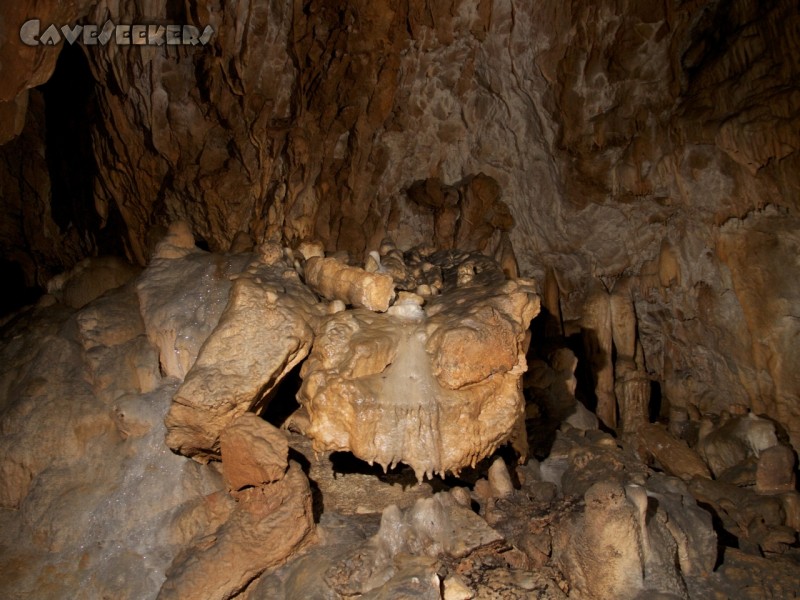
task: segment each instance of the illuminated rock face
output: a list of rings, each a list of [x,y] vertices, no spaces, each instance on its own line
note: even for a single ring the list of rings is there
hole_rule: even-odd
[[[306,262],[305,275],[306,283],[323,297],[330,300],[338,300],[354,306],[382,312],[386,311],[394,297],[394,283],[391,275],[380,273],[371,273],[359,268],[349,266],[333,258],[312,257]]]
[[[602,325],[595,357],[600,420],[611,426],[616,403],[630,414],[621,425],[636,429],[647,390],[645,378],[658,381],[671,410],[721,413],[737,403],[785,423],[795,447],[800,443],[799,370],[792,361],[800,287],[793,285],[800,216],[797,194],[800,170],[800,117],[796,109],[800,66],[794,0],[660,3],[627,0],[512,2],[476,0],[394,2],[386,0],[226,3],[198,0],[187,14],[170,3],[86,2],[36,4],[28,0],[3,6],[0,110],[0,164],[0,256],[19,265],[31,286],[99,251],[103,236],[116,239],[115,249],[141,265],[148,264],[159,228],[180,217],[215,251],[227,251],[237,236],[296,243],[319,238],[328,251],[346,250],[360,256],[389,234],[403,250],[420,243],[494,252],[513,243],[522,276],[540,279],[553,273],[552,295],[565,321]],[[59,73],[55,60],[65,45],[27,47],[19,41],[19,26],[34,14],[44,24],[192,21],[201,31],[209,22],[216,31],[207,45],[175,53],[144,47],[142,52],[120,52],[116,46],[73,47],[84,73]],[[618,319],[595,304],[598,283],[616,298],[626,278],[642,353],[633,364],[610,365],[608,345],[618,346]],[[96,174],[81,205],[70,210],[52,200],[59,166],[50,158],[82,156]],[[53,147],[48,111],[81,93],[96,104],[78,129],[86,134],[83,152],[69,131],[62,152]],[[48,96],[40,86],[51,78],[69,82],[65,93]]]
[[[225,428],[245,412],[262,410],[271,392],[288,372],[306,357],[314,337],[314,324],[320,306],[313,295],[300,281],[296,271],[285,265],[265,265],[256,260],[233,282],[227,304],[216,327],[204,343],[194,363],[173,399],[173,404],[165,420],[168,429],[167,444],[175,450],[202,462],[219,457],[219,437]]]
[[[474,279],[448,289],[422,307],[414,303],[394,305],[385,315],[357,309],[332,315],[321,327],[310,356],[300,372],[304,382],[297,399],[307,408],[311,424],[307,432],[318,450],[349,450],[361,459],[388,467],[403,462],[413,466],[418,478],[458,471],[489,455],[499,446],[511,440],[523,455],[527,449],[524,437],[524,407],[520,379],[525,369],[525,332],[531,319],[539,312],[539,299],[532,284],[523,280],[505,281],[495,264],[495,270],[476,275]],[[445,279],[458,271],[459,264],[445,270]]]

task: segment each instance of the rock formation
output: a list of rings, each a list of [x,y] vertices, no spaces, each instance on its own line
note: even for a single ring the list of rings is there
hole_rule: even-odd
[[[586,507],[583,515],[576,519],[574,526],[565,536],[564,547],[559,549],[561,569],[569,575],[571,583],[588,598],[635,597],[644,587],[644,542],[636,507],[627,500],[624,487],[616,482],[600,482],[593,485],[585,494]]]
[[[27,4],[5,8],[0,59],[6,84],[0,97],[2,121],[2,255],[15,264],[18,286],[44,286],[51,276],[96,252],[113,250],[144,266],[162,227],[186,218],[199,238],[217,252],[226,250],[241,232],[257,243],[278,238],[292,245],[318,237],[329,251],[346,250],[359,257],[389,234],[405,250],[422,242],[502,253],[511,246],[522,276],[554,279],[559,316],[565,323],[580,321],[593,310],[585,303],[598,281],[627,280],[644,360],[617,384],[603,380],[598,392],[642,402],[648,380],[659,382],[666,410],[681,410],[690,397],[698,411],[719,413],[738,402],[785,423],[796,446],[800,425],[794,400],[800,387],[790,358],[797,290],[789,284],[797,227],[798,118],[793,102],[796,85],[795,3],[785,0],[764,6],[751,0],[644,7],[632,2],[567,5],[551,0],[535,7],[461,0],[449,11],[428,3],[348,2],[342,9],[329,3],[216,6],[204,1],[188,13],[157,2],[142,12],[125,3],[36,6],[43,24],[179,20],[216,28],[209,45],[174,54],[155,47],[116,53],[113,45],[70,49],[57,63],[60,46],[25,46],[17,41]],[[80,195],[62,191],[65,171],[91,173]],[[74,129],[58,128],[57,105],[74,96]],[[52,77],[62,88],[36,88]]]
[[[344,303],[374,311],[385,312],[394,298],[394,282],[392,276],[384,273],[370,273],[356,267],[352,267],[342,263],[334,258],[313,257],[305,263],[305,279],[310,287],[324,297],[330,300],[340,300]]]
[[[0,337],[0,596],[12,598],[307,598],[640,597],[793,597],[800,594],[796,565],[800,516],[796,455],[800,444],[800,370],[797,359],[800,144],[798,9],[796,0],[687,2],[466,0],[238,2],[18,1],[0,9]],[[210,26],[205,44],[123,45],[124,35],[102,43],[25,44],[19,29],[33,18],[62,38],[103,23]]]
[[[265,265],[257,260],[237,276],[231,287],[226,306],[216,327],[207,339],[178,391],[166,420],[168,430],[167,444],[175,450],[204,462],[219,455],[219,437],[224,429],[245,412],[263,408],[271,392],[282,378],[308,354],[314,336],[313,329],[319,312],[316,298],[300,281],[296,271],[285,265]]]
[[[794,454],[774,422],[748,414],[688,421],[677,435],[661,424],[641,424],[616,438],[597,429],[597,420],[576,397],[576,356],[553,339],[527,380],[528,404],[521,393],[527,346],[543,343],[525,330],[540,304],[533,283],[506,279],[498,262],[479,254],[455,251],[402,253],[388,241],[375,250],[367,267],[391,272],[394,303],[381,313],[315,297],[299,275],[320,255],[314,244],[292,251],[270,243],[226,257],[197,249],[187,227],[176,224],[158,246],[159,256],[134,280],[76,309],[49,295],[3,324],[1,502],[0,560],[7,575],[0,586],[3,595],[24,598],[62,597],[77,589],[122,598],[206,598],[349,597],[511,598],[702,597],[726,592],[742,580],[765,596],[800,588],[789,569],[764,582],[756,574],[792,554],[800,521]],[[299,408],[281,431],[255,414],[287,400],[279,382],[302,360]],[[546,456],[513,468],[495,451],[508,441],[523,455],[528,444]],[[187,292],[212,285],[211,322],[200,324]],[[721,544],[735,542],[744,554],[716,569]],[[342,455],[344,450],[393,468],[386,474]],[[450,471],[461,476],[420,485],[414,480]],[[169,452],[165,440],[192,459]],[[187,370],[168,373],[164,365]]]
[[[206,599],[223,600],[235,596],[251,581],[268,568],[281,563],[308,542],[313,526],[311,499],[308,481],[297,463],[291,465],[285,476],[276,482],[249,488],[237,494],[236,504],[227,520],[215,531],[211,531],[176,556],[166,573],[166,580],[157,597],[162,600],[177,599],[195,600]]]
[[[429,299],[423,307],[414,301],[403,302],[403,295],[385,315],[361,309],[333,314],[322,325],[310,355],[300,372],[304,382],[298,397],[311,419],[307,432],[318,450],[350,451],[366,461],[392,467],[401,462],[411,465],[419,477],[456,472],[476,463],[509,440],[524,454],[527,450],[524,433],[524,405],[521,389],[521,376],[524,371],[525,329],[538,311],[538,298],[530,282],[505,280],[497,265],[449,253],[429,256],[430,264],[442,269],[445,285],[441,295]]]

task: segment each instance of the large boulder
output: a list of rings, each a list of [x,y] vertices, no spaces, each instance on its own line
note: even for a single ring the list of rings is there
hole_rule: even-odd
[[[175,396],[166,421],[168,430],[167,443],[172,449],[203,462],[219,457],[219,436],[236,418],[249,411],[260,411],[270,399],[270,393],[285,375],[307,356],[314,338],[314,327],[322,309],[315,297],[300,281],[296,271],[281,263],[269,265],[256,261],[234,281],[227,304],[217,326],[204,344],[195,362]]]
[[[521,454],[528,450],[519,434],[525,413],[520,378],[525,369],[525,334],[531,319],[539,312],[539,299],[532,283],[523,280],[506,281],[495,262],[466,255],[440,256],[449,288],[422,308],[417,301],[396,304],[384,315],[361,309],[334,314],[321,326],[319,335],[301,373],[303,384],[297,398],[307,408],[311,423],[307,431],[318,451],[351,451],[361,459],[388,467],[403,461],[413,467],[418,477],[456,472],[477,462],[508,441],[518,442]]]

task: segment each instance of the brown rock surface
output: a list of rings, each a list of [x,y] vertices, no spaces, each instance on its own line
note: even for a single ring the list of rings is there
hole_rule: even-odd
[[[694,477],[710,478],[711,474],[707,466],[698,454],[683,441],[674,437],[662,426],[658,424],[648,424],[639,428],[637,435],[638,443],[659,463],[666,473],[688,481]]]
[[[230,517],[216,532],[199,540],[176,557],[166,574],[167,578],[158,595],[161,600],[177,599],[184,600],[224,600],[237,594],[252,580],[268,568],[281,563],[307,543],[314,528],[310,492],[307,479],[296,463],[292,463],[285,477],[279,481],[240,492],[237,504]]]
[[[291,369],[306,357],[314,337],[314,327],[321,310],[314,295],[300,282],[296,272],[282,264],[269,266],[256,262],[233,282],[227,304],[215,328],[203,345],[197,358],[175,396],[167,418],[167,444],[175,450],[203,462],[219,456],[219,436],[236,418],[248,411],[259,411],[268,403],[270,392]]]
[[[779,493],[796,491],[796,458],[792,449],[782,445],[777,445],[762,451],[758,459],[758,465],[756,473],[756,490],[763,493]]]
[[[308,411],[311,423],[306,432],[319,450],[349,450],[362,459],[388,467],[402,461],[413,467],[419,478],[454,471],[476,463],[508,440],[517,443],[523,408],[520,378],[525,369],[523,346],[525,328],[538,311],[538,297],[533,286],[522,280],[505,282],[496,265],[462,287],[453,287],[421,308],[417,304],[403,305],[408,312],[378,314],[359,309],[330,316],[322,326],[311,353],[301,372],[303,384],[297,398]],[[455,261],[445,278],[454,277],[463,262]]]
[[[220,436],[220,449],[223,466],[223,475],[230,490],[236,491],[246,487],[256,487],[282,479],[287,469],[288,441],[286,435],[253,413],[244,413],[225,429]]]
[[[64,65],[61,77],[97,108],[80,117],[86,150],[56,153],[45,114],[58,103],[34,88],[52,74],[59,48],[23,46],[16,38],[28,3],[4,6],[1,60],[4,76],[1,140],[20,135],[2,148],[2,255],[20,266],[26,285],[43,284],[57,271],[99,251],[107,235],[131,261],[145,264],[157,229],[180,217],[214,250],[226,250],[241,231],[257,244],[269,238],[291,244],[320,238],[328,251],[347,250],[359,257],[389,234],[402,250],[429,241],[515,255],[523,277],[555,275],[559,312],[565,321],[577,321],[598,277],[612,290],[617,279],[628,279],[648,378],[660,382],[671,407],[693,403],[702,412],[719,412],[738,402],[785,422],[796,446],[798,377],[790,353],[797,326],[790,307],[798,301],[792,259],[796,245],[798,150],[796,4],[790,0],[646,6],[633,1],[566,4],[552,0],[529,6],[460,0],[447,10],[423,1],[398,6],[390,2],[218,5],[205,0],[188,12],[157,4],[141,10],[126,3],[36,5],[43,22],[187,21],[216,28],[210,44],[175,54],[152,48],[120,53],[113,44],[75,50],[85,83]],[[72,171],[92,173],[81,201],[51,202],[66,157],[83,156]],[[604,380],[602,394],[616,393]]]

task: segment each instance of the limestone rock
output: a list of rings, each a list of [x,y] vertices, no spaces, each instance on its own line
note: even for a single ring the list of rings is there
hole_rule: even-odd
[[[447,291],[421,308],[414,303],[410,316],[382,314],[356,309],[329,317],[322,326],[311,353],[301,372],[303,384],[297,398],[308,411],[311,423],[308,432],[317,450],[349,450],[362,459],[389,467],[402,461],[412,466],[418,477],[457,470],[475,463],[509,440],[520,442],[519,429],[524,410],[519,380],[525,368],[523,342],[528,324],[538,311],[538,299],[532,286],[523,280],[505,281],[497,268],[478,277],[482,283]],[[454,265],[450,276],[456,277]]]
[[[73,340],[65,339],[55,332],[39,337],[31,336],[26,340],[29,348],[22,348],[6,357],[11,360],[4,365],[13,377],[2,399],[0,418],[0,449],[2,453],[0,464],[0,507],[17,508],[22,505],[40,473],[59,464],[63,469],[80,461],[91,447],[113,445],[116,431],[111,410],[95,397],[87,377],[75,377],[83,372],[81,346]],[[59,407],[61,398],[69,398],[69,404]],[[40,440],[51,440],[43,445]]]
[[[181,220],[171,223],[165,236],[156,245],[152,258],[172,259],[183,258],[193,253],[197,253],[194,236],[189,223]]]
[[[230,276],[241,271],[246,263],[248,257],[240,255],[227,258],[203,252],[193,246],[189,249],[184,248],[187,238],[178,247],[185,251],[176,257],[161,257],[153,260],[137,282],[137,289],[142,317],[148,338],[153,345],[158,348],[161,367],[164,375],[183,379],[192,367],[202,345],[215,327],[225,306],[231,285]],[[166,241],[172,247],[169,235]]]
[[[194,547],[189,548],[176,557],[166,574],[167,578],[158,595],[159,600],[223,600],[233,596],[265,570],[282,562],[305,545],[314,529],[309,483],[298,464],[292,462],[285,477],[279,481],[240,492],[237,505],[231,516],[216,532],[199,540]]]
[[[137,365],[149,364],[150,372],[157,374],[157,357],[141,333],[143,329],[134,291],[124,288],[91,303],[76,313],[58,304],[31,310],[6,324],[0,351],[0,472],[0,501],[8,510],[0,510],[0,561],[4,566],[4,576],[0,581],[0,596],[11,598],[53,598],[74,596],[77,590],[90,597],[153,598],[158,593],[166,567],[186,540],[180,535],[177,516],[197,500],[221,487],[221,479],[192,462],[177,456],[164,446],[164,419],[175,385],[157,378],[155,388],[144,392],[135,388]]]
[[[144,332],[144,326],[139,312],[135,288],[131,285],[96,300],[81,310],[75,317],[79,333],[79,339],[84,351],[84,359],[95,395],[108,405],[113,405],[118,399],[130,394],[135,395],[152,392],[161,384],[157,351],[150,343]]]
[[[220,448],[224,478],[230,490],[236,491],[246,487],[254,487],[280,480],[287,470],[288,441],[283,433],[253,413],[245,413],[228,426],[220,435]]]
[[[649,424],[639,428],[637,434],[638,443],[645,448],[647,453],[653,456],[667,473],[688,480],[694,477],[701,477],[710,478],[711,474],[707,466],[696,452],[687,446],[685,442],[674,437],[662,426],[658,424]]]
[[[426,557],[404,557],[399,563],[393,573],[391,578],[378,589],[364,594],[360,597],[366,600],[393,600],[401,598],[427,600],[440,600],[441,581],[436,571],[438,565],[436,560]]]
[[[259,412],[269,401],[269,393],[292,368],[305,358],[311,347],[317,317],[323,309],[305,286],[300,283],[294,271],[278,266],[261,265],[239,277],[233,284],[227,304],[216,327],[204,344],[195,362],[175,396],[167,418],[167,444],[176,451],[204,462],[219,456],[219,436],[236,418],[248,411]]]
[[[444,589],[443,600],[471,600],[474,596],[474,591],[469,588],[464,582],[462,578],[456,575],[457,576],[450,576],[444,580]]]
[[[507,467],[502,458],[498,457],[494,461],[488,472],[488,480],[494,497],[501,498],[508,496],[515,490]]]
[[[791,448],[781,445],[776,445],[762,451],[758,459],[758,465],[756,473],[756,490],[763,493],[772,493],[791,492],[796,489],[796,480],[795,471],[796,457]]]
[[[644,586],[644,573],[645,559],[637,513],[626,497],[624,488],[620,484],[612,482],[602,482],[594,485],[585,493],[585,513],[576,520],[564,538],[557,538],[558,546],[554,551],[562,571],[568,576],[571,584],[588,598],[634,597]]]
[[[323,244],[319,242],[302,242],[297,249],[305,261],[307,261],[315,257],[324,258],[325,254]]]
[[[81,308],[106,292],[122,286],[138,274],[140,269],[116,257],[109,256],[96,258],[87,258],[78,263],[73,269],[54,278],[47,284],[48,292],[57,296],[68,306],[75,308]]]
[[[777,439],[774,425],[770,420],[761,418],[751,413],[745,416],[731,417],[727,415],[719,426],[715,427],[710,419],[705,419],[701,422],[699,434],[698,449],[701,455],[705,460],[715,477],[720,476],[725,470],[733,467],[750,457],[758,457],[760,452],[777,444]]]
[[[752,488],[740,487],[718,481],[694,479],[689,485],[692,494],[697,500],[711,507],[719,520],[720,536],[736,536],[740,548],[749,553],[759,555],[765,552],[774,553],[784,553],[792,542],[793,529],[789,524],[794,518],[783,509],[786,498],[779,495],[759,494]]]
[[[656,509],[665,515],[664,526],[677,544],[677,558],[680,571],[684,578],[696,576],[705,577],[716,568],[718,548],[718,538],[713,526],[711,514],[699,506],[686,484],[674,478],[661,475],[652,477],[647,482],[647,497],[652,498],[655,502],[648,500],[648,506],[658,505]],[[651,548],[656,544],[650,543]]]
[[[82,346],[86,352],[98,346],[115,346],[129,342],[145,332],[144,324],[138,309],[138,299],[135,287],[131,288],[95,301],[78,312],[75,318],[79,329]]]
[[[440,493],[432,497],[420,499],[411,507],[403,511],[393,505],[386,508],[383,512],[379,531],[362,545],[352,550],[327,572],[326,578],[337,593],[344,595],[375,593],[384,593],[384,587],[409,566],[408,557],[412,564],[422,558],[428,559],[424,564],[431,566],[430,560],[442,556],[463,558],[479,548],[493,544],[501,539],[499,534],[490,528],[484,520],[467,507],[460,505],[447,493]]]
[[[385,312],[394,296],[394,285],[392,277],[384,273],[371,273],[357,267],[351,267],[334,258],[311,257],[306,263],[305,272],[306,283],[314,290],[328,300],[339,300],[353,306],[380,312]]]

